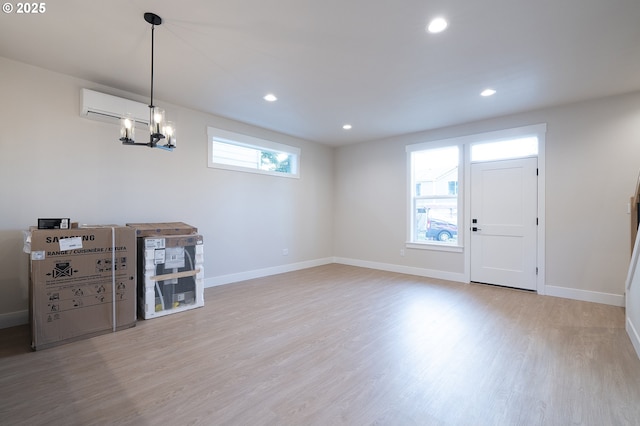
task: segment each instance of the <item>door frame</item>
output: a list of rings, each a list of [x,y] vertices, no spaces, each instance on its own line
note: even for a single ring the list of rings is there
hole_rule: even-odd
[[[545,208],[545,178],[546,174],[545,153],[545,145],[546,123],[532,125],[468,136],[464,142],[464,228],[464,274],[466,282],[470,284],[471,266],[471,257],[470,253],[471,243],[471,197],[470,193],[471,183],[471,168],[470,155],[471,145],[476,143],[487,142],[530,136],[536,136],[538,140],[538,167],[537,212],[538,221],[537,232],[537,263],[536,290],[538,294],[544,295],[546,283],[545,278],[545,255],[546,251],[545,232],[546,227]]]

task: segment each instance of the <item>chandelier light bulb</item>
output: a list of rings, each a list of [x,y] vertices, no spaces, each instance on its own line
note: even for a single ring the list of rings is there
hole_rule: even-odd
[[[169,147],[174,148],[176,147],[176,143],[175,126],[173,122],[169,121],[167,121],[164,127],[163,132],[166,138],[167,142],[166,146]]]
[[[164,125],[164,120],[165,114],[164,110],[157,107],[152,107],[152,122],[150,127],[150,131],[154,137],[161,138],[163,137],[162,132]]]
[[[135,136],[134,138],[135,128],[135,121],[130,114],[128,114],[121,118],[121,125],[120,140],[124,143],[130,143],[134,142]]]

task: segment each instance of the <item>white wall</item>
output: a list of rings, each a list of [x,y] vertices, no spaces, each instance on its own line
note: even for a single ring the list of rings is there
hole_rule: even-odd
[[[79,117],[80,88],[86,87],[136,99],[137,97],[81,80],[0,58],[0,206],[0,327],[27,321],[27,256],[22,253],[22,230],[36,223],[37,217],[70,217],[76,221],[92,224],[165,221],[182,221],[198,226],[205,239],[207,284],[212,285],[337,259],[344,262],[454,279],[464,277],[464,254],[405,249],[405,256],[399,256],[406,239],[406,182],[405,145],[409,144],[547,122],[546,155],[546,293],[621,305],[629,257],[629,219],[627,202],[634,189],[640,165],[640,93],[618,96],[335,149],[157,101],[178,124],[179,148],[172,153],[140,147],[124,147],[117,140],[119,127]],[[302,148],[300,180],[207,169],[206,127],[211,125]],[[289,256],[282,256],[282,248],[289,248]]]
[[[453,279],[465,277],[464,253],[451,253],[423,250],[405,249],[405,257],[399,254],[406,240],[406,145],[547,122],[546,147],[546,294],[624,305],[624,286],[630,255],[628,201],[633,192],[640,165],[640,92],[564,106],[382,140],[371,143],[340,147],[336,153],[335,190],[336,221],[335,256],[346,263],[368,265]]]
[[[0,327],[25,322],[27,317],[28,292],[27,255],[22,252],[22,230],[36,224],[37,217],[69,217],[74,221],[90,224],[181,221],[197,226],[205,241],[205,279],[210,286],[246,276],[247,271],[271,272],[324,261],[332,255],[333,149],[328,147],[157,101],[178,126],[178,148],[173,152],[120,145],[118,125],[93,121],[80,117],[80,88],[85,87],[146,102],[145,99],[70,77],[0,58],[0,123],[0,272]],[[219,127],[301,148],[301,178],[293,179],[211,169],[207,167],[207,126]],[[289,250],[289,256],[281,255],[284,248]]]

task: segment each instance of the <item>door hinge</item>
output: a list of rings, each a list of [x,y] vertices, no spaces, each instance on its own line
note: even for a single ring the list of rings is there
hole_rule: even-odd
[[[536,168],[536,176],[539,176],[539,170],[540,169]]]
[[[536,218],[536,224],[538,227],[539,223],[539,218]]]
[[[538,274],[538,267],[536,267],[536,272],[535,270],[537,276]]]

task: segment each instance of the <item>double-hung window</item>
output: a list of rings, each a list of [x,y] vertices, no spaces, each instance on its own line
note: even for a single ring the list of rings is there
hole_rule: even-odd
[[[420,144],[407,147],[409,169],[409,179],[410,197],[409,242],[412,243],[457,246],[459,239],[459,184],[461,169],[461,147],[457,145],[435,147],[429,144]]]
[[[229,131],[208,127],[208,167],[248,172],[299,178],[299,167],[300,149],[290,146]]]

